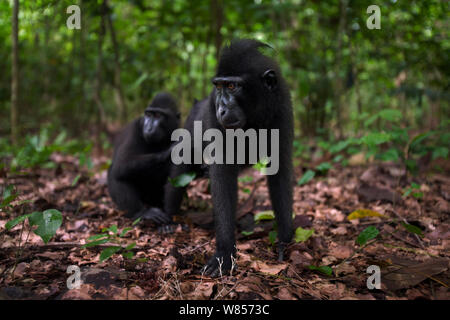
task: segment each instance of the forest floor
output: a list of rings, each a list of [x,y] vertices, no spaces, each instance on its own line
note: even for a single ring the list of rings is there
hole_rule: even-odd
[[[213,280],[201,274],[201,269],[214,250],[215,243],[208,180],[201,179],[191,182],[183,207],[184,215],[177,216],[177,222],[188,225],[189,229],[179,226],[173,235],[160,235],[152,225],[141,223],[133,226],[114,205],[108,194],[106,183],[106,157],[94,158],[95,170],[80,169],[75,157],[52,154],[52,161],[57,164],[56,168],[27,170],[26,174],[11,174],[0,170],[0,185],[13,184],[20,196],[14,202],[13,210],[0,212],[0,299],[449,299],[450,223],[450,176],[448,162],[441,173],[424,173],[413,179],[420,187],[416,196],[403,194],[412,181],[398,165],[373,163],[346,167],[335,167],[305,184],[294,188],[295,228],[314,229],[314,234],[305,241],[293,242],[286,250],[286,261],[280,264],[268,236],[273,229],[273,220],[255,221],[255,213],[272,210],[265,180],[255,168],[242,172],[239,184],[239,207],[237,215],[237,267],[231,275]],[[63,213],[63,223],[47,245],[29,229],[28,221],[5,232],[5,223],[17,215],[55,208]],[[134,258],[128,259],[118,254],[100,263],[100,252],[111,245],[105,244],[88,248],[82,248],[88,238],[116,224],[120,233],[126,226],[132,229],[119,239],[121,246],[136,242]],[[67,268],[71,265],[80,266],[83,283],[79,289],[67,289]],[[381,289],[368,289],[367,280],[371,275],[366,269],[373,264],[381,268]],[[358,235],[369,226],[377,227],[379,234],[362,247],[357,242]],[[349,220],[348,215],[359,209],[368,209],[382,215]],[[333,271],[331,276],[309,267],[330,266]],[[302,167],[296,169],[296,182],[302,175]]]

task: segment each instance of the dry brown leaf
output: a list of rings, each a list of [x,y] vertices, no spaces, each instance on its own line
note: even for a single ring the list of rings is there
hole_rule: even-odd
[[[273,275],[277,275],[280,271],[285,269],[288,265],[286,263],[273,265],[269,265],[264,262],[260,261],[253,261],[251,265],[252,268],[256,271]]]
[[[340,226],[337,228],[329,230],[335,235],[343,235],[347,234],[347,228],[343,226]]]
[[[353,248],[352,248],[348,246],[336,244],[337,243],[331,243],[330,246],[329,254],[339,259],[345,259],[349,257],[350,257],[353,252]]]
[[[414,260],[407,263],[410,265],[405,265],[407,262],[403,262],[404,266],[394,265],[382,271],[381,279],[382,285],[386,286],[390,290],[396,290],[404,288],[412,287],[426,279],[445,271],[448,270],[449,264],[449,259],[434,259],[420,264],[417,264]],[[450,284],[446,284],[448,287]]]
[[[281,288],[278,292],[277,297],[278,299],[283,300],[297,300],[287,288]]]

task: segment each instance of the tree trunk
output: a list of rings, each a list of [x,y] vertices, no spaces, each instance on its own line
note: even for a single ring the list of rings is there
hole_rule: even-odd
[[[18,122],[18,114],[19,104],[18,100],[19,94],[19,71],[18,48],[18,27],[19,23],[18,19],[19,7],[19,0],[14,0],[13,3],[12,26],[12,67],[11,90],[11,136],[12,144],[17,145],[19,133]]]
[[[343,88],[343,81],[339,74],[342,66],[342,43],[343,35],[345,31],[346,19],[346,13],[348,2],[348,0],[340,0],[340,13],[338,30],[337,39],[336,58],[335,71],[335,86],[334,90],[335,102],[335,107],[337,119],[337,135],[339,139],[342,135],[342,115],[341,104]]]
[[[354,87],[354,89],[356,100],[358,116],[359,116],[363,113],[362,106],[362,102],[360,90],[360,82],[359,77],[360,69],[358,63],[358,50],[352,40],[351,41],[350,48],[351,52],[351,56],[350,60],[351,60],[352,69],[351,71],[353,75]],[[358,134],[361,128],[360,121],[356,119],[356,125],[355,123],[356,131]]]
[[[127,110],[124,97],[123,92],[121,81],[121,72],[120,61],[119,48],[113,23],[111,17],[111,9],[108,4],[108,0],[104,0],[106,19],[110,33],[111,39],[113,45],[114,57],[114,94],[119,113],[119,121],[123,122],[127,120]]]
[[[210,87],[209,79],[210,78],[205,75],[209,74],[207,72],[207,57],[209,53],[210,42],[211,36],[210,32],[207,32],[207,34],[205,44],[205,49],[202,56],[202,75],[203,79],[202,80],[203,84],[202,89],[202,97],[206,96]]]
[[[76,113],[78,116],[77,122],[78,124],[76,130],[78,134],[81,133],[82,128],[82,124],[85,120],[86,114],[85,110],[86,110],[87,101],[88,101],[85,88],[86,75],[85,66],[86,66],[85,59],[86,61],[85,54],[85,46],[86,30],[87,26],[86,19],[84,13],[81,16],[81,30],[79,30],[79,64],[80,80],[79,94],[81,100],[77,104],[77,108]],[[84,0],[80,0],[80,5],[82,11],[83,7]]]
[[[221,29],[223,24],[224,12],[224,4],[223,0],[212,0],[211,3],[211,8],[212,14],[210,15],[214,18],[212,19],[213,25],[213,29],[215,33],[215,40],[216,56],[217,62],[219,59],[220,51],[222,44],[223,39],[221,33]]]
[[[97,46],[98,52],[96,73],[95,84],[95,88],[93,97],[96,105],[97,105],[97,111],[96,124],[94,128],[95,144],[95,151],[98,152],[100,151],[100,134],[103,130],[105,126],[106,118],[103,104],[101,96],[102,88],[102,80],[103,58],[102,49],[105,32],[105,0],[101,6],[101,10],[100,19],[101,17],[100,27],[98,33],[98,42]]]

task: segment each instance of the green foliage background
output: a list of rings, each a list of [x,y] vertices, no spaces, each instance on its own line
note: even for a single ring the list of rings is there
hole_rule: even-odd
[[[400,1],[391,0],[365,1],[332,0],[324,1],[286,0],[223,1],[153,0],[111,0],[107,2],[118,44],[121,83],[126,103],[126,117],[120,117],[114,95],[114,48],[109,30],[105,34],[102,46],[98,46],[103,0],[21,0],[19,16],[19,114],[20,133],[37,133],[44,127],[51,127],[56,137],[60,131],[67,131],[69,137],[89,138],[98,133],[99,114],[93,97],[100,51],[103,59],[101,97],[105,110],[106,122],[121,125],[139,115],[153,96],[162,90],[174,93],[186,117],[194,100],[204,98],[211,89],[210,80],[214,73],[218,49],[226,42],[239,37],[255,38],[268,43],[276,49],[271,52],[279,62],[290,86],[295,111],[296,137],[321,136],[328,140],[337,137],[360,137],[367,133],[398,129],[404,132],[443,129],[448,133],[449,105],[449,51],[448,22],[449,2],[437,0],[425,1]],[[12,0],[0,1],[0,136],[6,139],[10,133],[11,51],[11,28]],[[81,6],[82,30],[69,30],[66,26],[66,8],[74,3]],[[376,3],[381,9],[381,30],[370,30],[366,27],[367,7]],[[376,146],[383,137],[379,135],[365,140],[369,148]],[[391,150],[390,157],[401,157]],[[390,134],[388,140],[401,139]],[[448,157],[448,149],[440,152]]]

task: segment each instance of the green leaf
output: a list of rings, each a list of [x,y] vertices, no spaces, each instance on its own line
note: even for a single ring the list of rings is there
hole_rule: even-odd
[[[415,189],[420,189],[420,185],[414,182],[412,182],[411,185],[412,188]]]
[[[367,242],[368,241],[375,238],[379,233],[378,229],[373,226],[369,226],[360,233],[357,239],[357,243],[361,246],[365,245]]]
[[[175,187],[184,187],[188,185],[191,181],[195,179],[196,175],[196,173],[194,172],[189,172],[191,173],[186,173],[176,177],[172,179],[173,178],[168,178],[168,181]]]
[[[15,219],[8,221],[5,226],[7,230],[11,230],[13,227],[22,222],[26,219],[31,216],[31,214],[27,214],[15,218]]]
[[[140,222],[141,220],[141,218],[137,218],[134,222],[133,220],[132,226],[134,226]]]
[[[30,199],[29,199],[27,200],[22,200],[18,201],[17,205],[20,205],[28,203],[32,203],[35,201]]]
[[[348,147],[353,141],[350,139],[346,139],[348,140],[340,141],[337,143],[332,145],[329,150],[332,154],[342,151]]]
[[[272,246],[274,245],[277,237],[277,231],[276,231],[273,230],[269,232],[268,237],[269,235],[269,240]]]
[[[114,247],[109,247],[103,250],[102,251],[100,255],[100,262],[101,262],[109,258],[114,254],[121,250],[122,248],[119,246],[112,246]]]
[[[298,185],[303,185],[309,182],[315,176],[315,172],[311,170],[307,170],[307,171],[298,182]]]
[[[72,187],[76,185],[81,176],[81,174],[78,174],[74,179],[71,185]]]
[[[320,148],[326,151],[328,151],[329,150],[331,145],[330,142],[321,140],[317,143]]]
[[[264,220],[273,220],[275,217],[273,210],[270,210],[266,211],[258,212],[254,217],[254,221],[257,222]]]
[[[29,218],[30,223],[31,227],[35,225],[39,227],[33,232],[37,235],[41,237],[44,243],[49,243],[48,242],[55,234],[57,229],[61,226],[62,222],[62,216],[61,212],[55,209],[50,209],[43,212],[33,212]]]
[[[334,157],[333,162],[336,163],[337,163],[344,159],[344,156],[342,155],[338,155]]]
[[[5,199],[12,195],[13,193],[14,186],[13,185],[10,185],[6,186],[6,187],[3,192],[3,197],[1,198]]]
[[[412,193],[412,188],[408,188],[403,194],[402,197],[406,198],[407,197]]]
[[[360,139],[361,142],[369,147],[373,147],[373,146],[388,142],[391,140],[391,135],[387,133],[381,132],[371,132],[366,135]]]
[[[255,232],[253,231],[241,231],[241,234],[245,236],[248,236],[253,234]]]
[[[268,163],[269,163],[268,159],[263,159],[261,160],[255,164],[254,163],[253,168],[262,172],[264,172],[265,168],[266,168]]]
[[[414,198],[419,199],[423,198],[423,194],[424,196],[423,192],[414,192],[413,195]]]
[[[128,259],[132,259],[134,256],[134,252],[130,251],[125,251],[127,252],[123,252],[122,255],[124,258]]]
[[[96,234],[98,235],[94,235],[90,237],[86,240],[91,241],[92,241],[107,237],[109,236],[106,234]]]
[[[326,172],[332,168],[332,165],[328,162],[324,162],[320,164],[316,167],[316,171],[317,170],[321,172]]]
[[[447,147],[436,147],[432,152],[432,160],[434,160],[441,157],[441,158],[446,159],[448,158],[449,152],[449,148]]]
[[[18,197],[18,195],[17,193],[13,193],[13,190],[14,186],[12,185],[8,185],[5,189],[3,193],[2,201],[0,205],[0,208],[6,207],[7,206]]]
[[[426,132],[417,135],[413,138],[409,144],[409,151],[415,148],[421,144],[421,142],[425,140],[428,136],[432,135],[432,132]]]
[[[127,227],[125,228],[124,228],[119,236],[120,237],[122,237],[129,231],[133,229],[131,227]]]
[[[118,233],[118,229],[117,225],[113,225],[111,226],[107,229],[107,230],[113,233],[113,234],[117,234]]]
[[[412,159],[407,159],[406,161],[405,159],[405,164],[408,171],[412,173],[414,175],[416,174],[418,170],[418,166],[417,162]]]
[[[82,246],[82,248],[87,248],[92,247],[106,243],[111,240],[108,237],[107,239],[103,239],[91,242],[88,243]]]
[[[53,143],[53,144],[57,145],[61,145],[64,141],[65,140],[67,135],[66,131],[62,131],[56,138]]]
[[[310,238],[313,234],[314,233],[314,229],[304,229],[300,227],[298,227],[295,232],[295,241],[298,242],[304,242]]]
[[[136,243],[134,242],[130,244],[124,249],[127,251],[131,250],[132,249],[136,246]]]
[[[244,188],[241,190],[245,193],[250,194],[251,192],[252,191],[248,188]]]
[[[403,115],[401,111],[400,110],[392,109],[383,109],[385,110],[381,110],[378,114],[382,119],[390,121],[394,121],[394,122],[398,121],[403,118]]]
[[[409,186],[403,194],[402,197],[407,197],[412,194],[413,197],[417,199],[423,198],[423,192],[415,192],[415,190],[420,190],[420,185],[416,183],[412,182],[410,188]]]
[[[374,122],[378,119],[379,115],[378,114],[374,114],[376,115],[373,115],[369,118],[366,120],[365,120],[363,125],[367,128],[368,127]]]
[[[408,232],[416,234],[422,237],[424,236],[422,230],[416,226],[403,222],[401,222],[401,224]]]
[[[92,170],[94,166],[93,163],[92,158],[90,157],[88,157],[86,163],[87,168],[90,170]]]
[[[253,181],[253,177],[249,176],[243,176],[245,177],[240,177],[239,176],[238,181],[244,183],[248,183]]]
[[[311,270],[318,271],[326,275],[331,276],[333,271],[331,267],[327,266],[319,266],[319,267],[312,265],[311,265],[307,267]]]
[[[397,149],[393,148],[392,148],[379,155],[379,158],[383,161],[397,161],[399,158],[400,160],[400,155]]]

